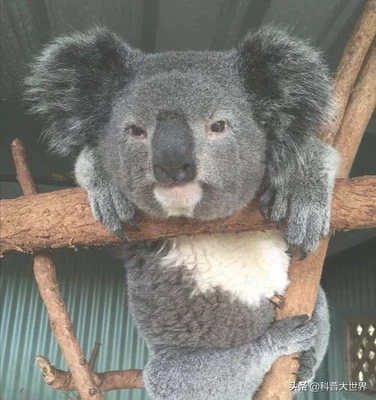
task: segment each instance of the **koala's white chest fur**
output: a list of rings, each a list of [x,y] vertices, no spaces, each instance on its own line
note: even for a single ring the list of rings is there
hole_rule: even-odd
[[[162,259],[162,265],[169,268],[179,267],[183,265],[192,272],[198,288],[202,292],[208,292],[218,288],[229,293],[240,300],[250,305],[258,305],[260,300],[265,297],[270,298],[276,293],[283,294],[289,282],[288,277],[289,258],[285,251],[287,247],[280,231],[267,231],[265,232],[248,232],[229,234],[224,233],[209,235],[200,235],[189,237],[183,236],[171,240],[172,247],[168,254]]]

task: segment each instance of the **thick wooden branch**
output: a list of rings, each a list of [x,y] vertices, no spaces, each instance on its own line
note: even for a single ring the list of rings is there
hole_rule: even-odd
[[[277,319],[282,319],[289,316],[306,314],[311,315],[315,304],[317,293],[322,272],[322,268],[324,261],[330,237],[328,236],[321,241],[318,249],[303,261],[292,261],[290,265],[289,274],[290,283],[284,296],[284,305],[282,309],[277,308],[276,313]],[[264,379],[263,385],[259,391],[256,400],[285,400],[291,398],[290,384],[295,382],[299,364],[295,358],[299,355],[294,353],[293,355],[280,357],[274,364]]]
[[[106,391],[122,389],[143,389],[142,370],[134,369],[130,369],[128,370],[119,371],[97,372],[93,373],[94,380],[96,384],[102,391]],[[45,382],[52,387],[59,390],[68,391],[77,390],[75,383],[70,372],[63,371],[54,367],[46,357],[38,356],[36,360],[37,363],[42,372]]]
[[[376,106],[376,42],[374,41],[370,49],[355,87],[350,98],[347,109],[340,128],[336,136],[334,143],[335,147],[341,155],[341,160],[339,176],[344,178],[348,176],[363,135],[362,134],[365,130],[371,118]],[[375,28],[376,26],[376,15],[375,17]]]
[[[346,47],[336,75],[335,92],[337,103],[337,117],[333,122],[328,135],[327,141],[335,146],[344,159],[340,169],[340,177],[347,177],[349,172],[365,129],[375,107],[374,100],[374,92],[376,78],[373,70],[375,61],[371,59],[374,50],[370,50],[370,55],[363,68],[355,88],[353,86],[357,79],[360,68],[371,44],[375,37],[376,23],[376,0],[367,0],[362,14]],[[323,265],[329,241],[329,236],[321,241],[318,249],[304,261],[300,262],[292,261],[289,271],[290,284],[285,294],[285,301],[283,310],[277,310],[277,318],[281,319],[291,315],[306,314],[311,315],[314,308]],[[265,378],[256,400],[286,400],[291,398],[292,394],[289,388],[289,383],[295,381],[293,373],[297,372],[298,364],[291,355],[279,358]],[[368,92],[368,96],[365,100],[363,96]],[[345,201],[341,207],[346,207]]]
[[[338,66],[334,83],[334,91],[336,106],[336,116],[326,138],[326,142],[333,143],[343,119],[348,103],[351,94],[369,48],[375,37],[376,31],[376,0],[367,0],[362,13],[345,48],[341,59]]]
[[[89,206],[86,193],[80,188],[64,190],[9,200],[2,200],[0,204],[2,211],[0,219],[1,224],[0,249],[1,254],[10,251],[31,252],[41,249],[52,249],[69,246],[73,247],[102,245],[120,242],[120,239],[109,232],[100,223],[93,220]],[[204,233],[275,229],[275,225],[265,220],[258,211],[257,204],[253,205],[237,213],[228,219],[213,221],[194,221],[186,219],[173,219],[162,221],[157,221],[139,214],[138,220],[139,232],[131,227],[126,228],[130,240],[157,239],[182,235],[188,235]],[[334,229],[350,229],[376,226],[376,177],[363,177],[350,180],[339,180],[336,186],[332,210],[332,225]]]
[[[34,274],[40,294],[47,310],[51,328],[57,340],[72,373],[78,391],[82,400],[103,400],[101,390],[97,387],[82,350],[75,335],[70,318],[60,292],[57,280],[55,267],[51,257],[47,252],[36,252],[34,258]],[[20,184],[27,201],[28,196],[36,194],[36,188],[27,161],[26,153],[22,142],[16,139],[12,143],[11,148],[17,174],[17,178]]]

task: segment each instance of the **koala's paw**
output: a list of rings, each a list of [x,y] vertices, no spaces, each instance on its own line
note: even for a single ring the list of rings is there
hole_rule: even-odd
[[[314,378],[317,362],[315,355],[315,349],[312,347],[306,351],[302,351],[300,355],[297,359],[299,360],[299,368],[297,374],[297,382],[305,382],[309,381]]]
[[[287,355],[307,350],[313,346],[317,332],[317,328],[309,318],[307,315],[302,315],[285,318],[281,320],[274,321],[270,328],[269,332],[271,336],[272,344],[278,351],[279,355]]]
[[[288,246],[287,253],[292,254],[296,247],[299,251],[298,259],[303,259],[311,252],[316,249],[321,238],[327,234],[329,230],[330,214],[330,205],[326,195],[320,196],[309,195],[309,193],[299,192],[299,186],[293,190],[285,190],[281,189],[277,190],[269,188],[263,195],[260,200],[260,210],[263,215],[275,223],[279,226],[283,221],[287,219],[287,227],[285,231],[285,235]]]
[[[106,187],[101,186],[89,189],[88,191],[88,196],[94,218],[96,219],[105,225],[107,229],[114,233],[123,240],[128,240],[121,222],[129,223],[131,226],[136,227],[134,219],[135,215],[135,210],[133,205],[124,195],[114,188],[107,186]]]

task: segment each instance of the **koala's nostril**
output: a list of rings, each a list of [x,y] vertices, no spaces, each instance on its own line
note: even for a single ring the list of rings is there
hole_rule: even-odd
[[[164,174],[165,172],[163,168],[158,165],[153,165],[153,168],[154,174]]]
[[[154,176],[158,182],[165,184],[182,183],[189,182],[195,179],[196,175],[196,168],[194,164],[185,163],[181,166],[172,166],[167,163],[162,165],[160,164],[154,164],[153,167]]]
[[[184,164],[181,168],[176,171],[176,173],[172,178],[174,181],[179,182],[186,182],[187,180],[191,180],[189,179],[190,175],[191,165],[189,164]]]

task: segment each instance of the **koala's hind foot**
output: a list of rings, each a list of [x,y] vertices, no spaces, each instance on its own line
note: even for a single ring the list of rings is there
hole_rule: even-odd
[[[143,375],[145,387],[149,395],[155,400],[219,400],[248,400],[253,397],[262,382],[265,375],[279,356],[290,354],[308,349],[312,346],[317,333],[316,327],[307,316],[297,316],[273,322],[265,333],[249,344],[227,349],[215,348],[209,348],[169,347],[158,350],[155,355],[148,363],[144,370]]]
[[[279,355],[287,355],[307,350],[312,346],[317,335],[317,328],[307,315],[300,315],[274,321],[269,328],[268,333],[271,337],[272,341],[271,343],[278,347]]]
[[[80,153],[75,166],[75,172],[77,183],[87,191],[92,213],[95,219],[96,219],[105,225],[107,229],[114,233],[123,240],[128,240],[123,227],[123,222],[135,227],[135,210],[133,205],[126,197],[126,196],[114,187],[105,175],[103,170],[98,166],[98,162],[95,158],[94,150],[85,149]]]
[[[317,366],[317,360],[315,356],[315,350],[313,346],[309,349],[301,352],[300,356],[295,358],[299,361],[299,368],[297,374],[297,382],[305,382],[309,381],[314,378]]]
[[[311,321],[315,326],[318,333],[315,337],[313,347],[306,349],[300,354],[299,361],[300,366],[297,372],[297,381],[310,381],[314,378],[315,374],[321,363],[326,353],[330,334],[330,323],[329,312],[326,297],[323,289],[319,286],[315,307],[313,311]]]

